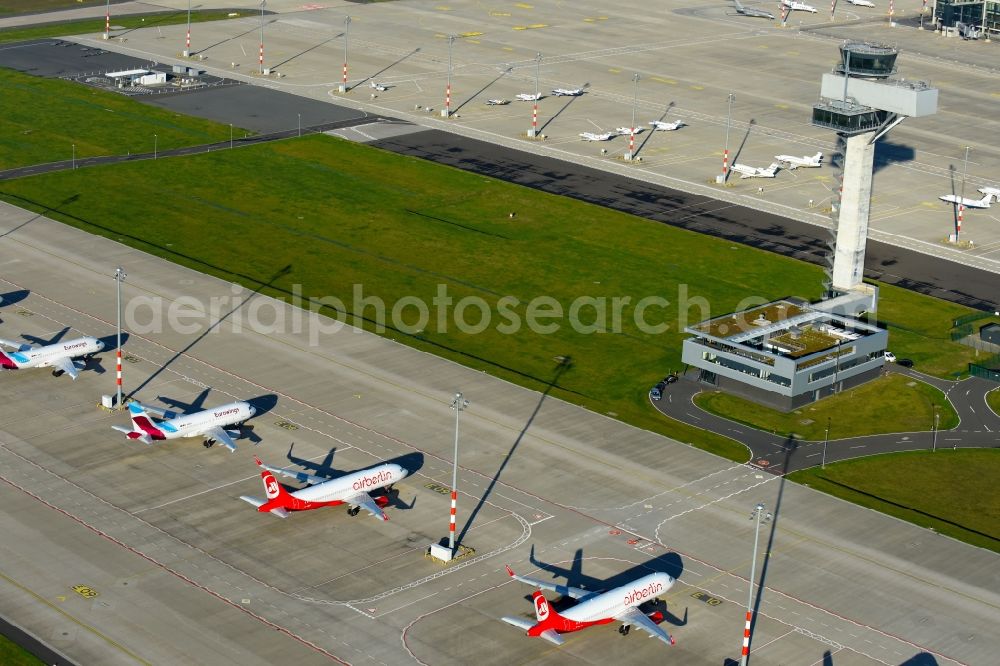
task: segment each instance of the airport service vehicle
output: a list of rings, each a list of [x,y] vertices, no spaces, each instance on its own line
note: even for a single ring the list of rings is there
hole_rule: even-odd
[[[765,18],[773,20],[776,17],[770,12],[753,7],[744,6],[739,0],[733,0],[735,10],[737,14],[750,17]]]
[[[391,490],[391,485],[408,476],[408,470],[395,463],[384,463],[374,467],[349,473],[332,479],[268,466],[255,456],[255,462],[262,470],[261,475],[265,489],[266,500],[244,495],[239,498],[257,507],[258,512],[269,512],[281,518],[287,518],[292,511],[311,510],[327,506],[348,505],[348,514],[355,517],[362,508],[375,517],[388,522],[388,517],[382,510],[390,501],[389,495],[370,496],[372,491],[383,489]],[[308,483],[306,487],[290,492],[278,483],[273,474],[279,474]]]
[[[510,103],[509,100],[497,98],[493,99],[488,99],[485,104],[490,106],[497,105],[506,105]]]
[[[583,132],[578,135],[585,141],[607,141],[613,138],[616,134],[610,132],[602,133]]]
[[[967,208],[975,208],[982,209],[989,208],[994,195],[991,193],[986,193],[983,198],[978,200],[967,198],[952,194],[943,195],[938,198],[943,201],[954,204],[959,204],[963,205]]]
[[[884,357],[885,361],[891,363],[895,363],[897,359],[896,358],[896,357],[893,353],[889,351],[885,351],[884,353]]]
[[[814,13],[818,12],[816,8],[810,5],[792,0],[782,0],[781,4],[793,11],[804,11]]]
[[[811,156],[776,155],[775,160],[782,163],[787,163],[790,171],[800,167],[815,168],[821,166],[823,152],[818,152]]]
[[[741,164],[733,164],[732,170],[740,174],[740,179],[759,177],[770,178],[774,178],[780,166],[776,161],[766,168],[759,168]]]
[[[596,592],[564,585],[558,585],[538,579],[518,575],[507,565],[506,570],[511,578],[538,588],[533,595],[537,623],[518,617],[504,616],[502,621],[524,630],[528,636],[540,637],[558,646],[564,643],[561,634],[574,632],[590,626],[621,622],[619,633],[626,636],[633,625],[669,645],[674,645],[675,640],[658,625],[664,618],[661,612],[645,613],[638,608],[644,603],[655,600],[657,595],[665,593],[673,586],[674,579],[666,573],[655,573],[644,576],[632,582],[605,592]],[[553,610],[540,589],[547,589],[577,600],[577,604],[563,613]]]
[[[25,343],[0,339],[0,345],[14,349],[14,351],[0,351],[0,370],[14,370],[32,368],[51,367],[53,376],[68,375],[74,380],[86,365],[86,361],[104,349],[104,343],[93,337],[84,337],[67,341],[53,342],[45,345],[35,346]],[[79,366],[75,359],[85,359]]]
[[[584,93],[584,89],[572,89],[556,88],[551,91],[552,94],[556,96],[579,96]]]
[[[533,94],[529,93],[520,93],[515,96],[518,101],[537,101],[542,98],[542,94],[540,93]]]
[[[655,120],[649,122],[649,123],[654,131],[675,131],[687,125],[686,123],[680,120],[671,122],[659,121]]]
[[[148,445],[156,441],[193,437],[204,437],[206,447],[218,442],[234,453],[237,447],[233,439],[238,439],[241,433],[237,430],[227,430],[226,426],[238,426],[256,414],[256,408],[246,402],[239,401],[219,406],[211,409],[180,415],[136,402],[129,403],[128,407],[132,423],[132,429],[121,426],[112,426],[113,429],[123,433],[131,440],[137,440]],[[166,419],[158,421],[149,415],[150,411]]]
[[[644,129],[640,127],[633,128],[629,127],[618,127],[615,131],[620,135],[626,136],[632,134],[634,129],[634,134],[640,134]]]
[[[875,4],[870,0],[847,0],[847,2],[853,5],[874,8]]]

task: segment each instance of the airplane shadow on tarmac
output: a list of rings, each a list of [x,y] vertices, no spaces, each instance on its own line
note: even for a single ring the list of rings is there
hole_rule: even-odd
[[[541,570],[552,574],[553,579],[564,579],[566,585],[596,592],[606,591],[631,582],[643,576],[657,572],[665,573],[677,580],[683,572],[683,563],[679,554],[672,552],[666,553],[648,561],[634,566],[606,579],[598,579],[583,573],[583,549],[575,550],[573,561],[569,568],[543,562],[536,559],[533,544],[528,558],[531,564]],[[676,626],[683,626],[687,624],[688,610],[685,606],[683,618],[668,611],[666,603],[661,600],[655,600],[643,606],[643,610],[647,612],[660,611],[664,616],[664,621]],[[560,613],[579,602],[566,596],[552,602],[554,608]],[[525,600],[533,601],[531,594],[525,594]]]

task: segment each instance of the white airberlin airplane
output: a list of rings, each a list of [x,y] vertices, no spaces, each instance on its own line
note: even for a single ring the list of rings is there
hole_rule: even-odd
[[[74,359],[81,358],[88,360],[104,349],[104,343],[93,337],[85,337],[67,341],[35,347],[29,344],[0,339],[0,345],[13,348],[15,351],[0,351],[0,370],[14,370],[30,368],[52,367],[54,376],[66,374],[75,380],[85,363],[78,366]]]
[[[631,134],[633,132],[633,128],[629,127],[618,127],[615,131],[620,135],[626,136]],[[634,127],[634,134],[640,134],[644,128],[640,127]]]
[[[968,208],[975,208],[982,209],[989,208],[994,195],[993,193],[986,193],[983,198],[978,200],[962,197],[958,195],[949,194],[940,196],[939,199],[946,202],[954,204],[961,204]]]
[[[515,96],[518,101],[535,101],[539,100],[544,96],[540,93],[535,94],[527,93],[520,93]]]
[[[240,437],[240,430],[226,430],[226,426],[238,426],[256,414],[256,408],[246,402],[238,401],[202,411],[180,415],[136,402],[129,403],[128,407],[133,427],[111,426],[115,430],[125,433],[130,440],[137,440],[147,445],[157,441],[193,437],[203,437],[207,447],[216,441],[235,453],[237,447],[234,440]],[[149,411],[167,419],[158,422],[149,415]]]
[[[755,177],[774,178],[780,166],[776,161],[766,168],[759,168],[741,164],[733,164],[732,170],[740,174],[741,179],[751,178]]]
[[[584,93],[584,89],[570,89],[556,88],[551,91],[553,95],[558,96],[579,96]]]
[[[255,456],[255,462],[263,470],[261,474],[266,494],[266,500],[244,495],[239,498],[257,507],[258,512],[269,512],[281,518],[287,518],[291,511],[311,510],[327,506],[348,505],[348,514],[355,517],[362,508],[375,517],[387,522],[389,519],[382,509],[391,501],[387,495],[371,496],[370,491],[388,488],[408,475],[409,471],[395,463],[384,463],[375,467],[349,473],[333,479],[267,466]],[[280,474],[307,483],[306,487],[290,493],[278,483],[272,473]]]
[[[500,619],[507,623],[524,630],[528,636],[540,637],[558,646],[563,644],[564,640],[560,634],[574,632],[590,626],[621,622],[619,633],[626,636],[633,625],[669,645],[673,645],[676,641],[658,625],[664,618],[661,612],[646,614],[639,609],[640,605],[668,591],[674,583],[674,579],[666,573],[655,573],[644,576],[632,582],[605,592],[596,592],[564,585],[558,585],[538,579],[518,575],[507,565],[507,571],[511,578],[542,589],[546,589],[577,600],[577,604],[561,614],[553,609],[540,590],[534,592],[533,597],[537,623],[518,617],[506,616]]]
[[[781,4],[791,10],[804,11],[814,13],[818,12],[816,8],[810,5],[794,0],[782,0]]]
[[[821,167],[823,153],[818,151],[815,155],[809,156],[775,155],[775,159],[780,162],[788,163],[790,171],[800,167],[805,167],[810,168]]]
[[[870,0],[847,0],[847,2],[853,5],[874,8],[875,4]]]
[[[671,122],[668,122],[655,120],[649,122],[649,123],[654,131],[675,131],[687,125],[686,123],[680,120]]]
[[[602,133],[583,132],[578,135],[585,141],[607,141],[613,138],[616,134],[610,132]]]

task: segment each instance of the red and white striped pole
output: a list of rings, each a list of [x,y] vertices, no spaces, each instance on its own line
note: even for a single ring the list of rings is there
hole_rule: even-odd
[[[635,129],[633,126],[630,130],[629,155],[629,159],[633,159],[635,155]]]
[[[755,565],[756,565],[760,526],[762,519],[768,522],[771,518],[771,513],[764,515],[765,507],[762,503],[757,503],[751,516],[751,520],[756,519],[756,524],[753,555],[749,580],[749,588],[746,618],[741,657],[740,666],[747,666],[748,662],[750,637],[752,624],[753,610],[753,598],[755,574]]]
[[[958,209],[957,223],[956,230],[955,239],[956,245],[959,241],[961,232],[963,218],[964,204],[960,203]]]
[[[538,107],[537,100],[533,103],[532,124],[532,136],[537,136],[537,129]]]
[[[752,611],[748,610],[746,614],[746,618],[744,635],[742,647],[741,660],[744,661],[748,660],[749,650],[750,633],[752,620]]]
[[[722,171],[724,179],[728,172],[728,158],[729,152],[727,147],[724,151]]]
[[[346,86],[348,78],[348,64],[345,62],[343,66],[343,84]]]
[[[889,0],[889,18],[890,26],[894,25],[893,21],[894,17],[894,0]]]
[[[835,16],[835,11],[836,1],[838,0],[831,0],[831,13],[830,20],[833,21]]]
[[[344,23],[345,27],[344,34],[344,47],[343,70],[342,86],[343,92],[347,92],[348,88],[348,56],[349,34],[349,28],[352,20],[350,16],[346,16]]]
[[[260,72],[263,73],[264,65],[263,67],[264,59],[264,45],[262,40],[259,47],[259,64]]]
[[[458,433],[459,415],[470,403],[464,398],[461,392],[455,394],[451,407],[455,410],[456,415],[455,426],[453,472],[449,529],[449,550],[454,554],[456,539],[456,515],[457,493],[458,446]]]
[[[119,348],[116,355],[116,380],[117,390],[120,396],[122,388],[122,354]]]
[[[116,365],[116,396],[115,409],[122,409],[122,358],[121,347],[122,343],[121,338],[121,284],[126,276],[126,274],[120,266],[116,268],[114,276],[116,283],[116,301],[117,323],[117,342]]]
[[[450,117],[451,95],[451,86],[450,81],[446,87],[446,117]]]
[[[104,39],[106,40],[109,39],[110,27],[110,0],[108,0],[106,4],[106,27]]]
[[[788,7],[783,5],[781,13],[781,23],[782,27],[786,27],[786,22],[789,11],[790,11]]]

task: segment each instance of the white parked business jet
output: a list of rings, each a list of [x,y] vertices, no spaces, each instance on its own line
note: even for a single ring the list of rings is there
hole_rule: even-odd
[[[741,179],[751,178],[755,177],[774,178],[780,166],[779,162],[775,162],[766,168],[758,168],[741,164],[733,164],[732,170],[740,174]]]
[[[794,11],[804,11],[814,13],[818,12],[816,8],[810,5],[794,0],[782,0],[780,4]]]
[[[775,155],[775,159],[780,162],[787,163],[790,171],[800,167],[821,167],[823,153],[818,151],[815,155],[809,156]]]
[[[983,198],[978,200],[962,197],[958,195],[949,194],[940,196],[939,199],[946,202],[954,204],[961,204],[968,208],[973,208],[982,209],[989,208],[994,195],[993,193],[986,193]]]
[[[996,201],[1000,202],[1000,188],[988,187],[977,188],[979,192],[985,195],[988,195],[996,199]]]
[[[128,407],[133,427],[112,426],[114,430],[125,433],[129,439],[151,444],[155,441],[192,437],[203,437],[207,447],[216,441],[235,453],[237,447],[233,439],[238,439],[241,433],[237,430],[226,430],[227,426],[238,426],[256,414],[256,408],[246,402],[239,401],[213,408],[188,414],[179,414],[134,402],[130,403]],[[167,420],[157,421],[149,415],[150,411]]]
[[[553,95],[558,96],[579,96],[584,93],[584,89],[570,89],[556,88],[551,91]]]
[[[515,96],[518,101],[536,101],[540,100],[544,96],[540,93],[535,94],[527,93],[520,93]]]
[[[609,132],[605,133],[582,132],[579,135],[583,141],[607,141],[613,138],[617,134]]]
[[[765,18],[773,20],[775,18],[773,14],[767,11],[752,7],[746,7],[738,0],[733,0],[735,9],[738,14],[750,17]]]
[[[564,640],[560,634],[574,632],[590,626],[621,622],[619,633],[625,635],[633,625],[670,646],[676,641],[657,624],[663,621],[663,614],[659,612],[647,614],[638,609],[640,605],[665,593],[673,586],[674,579],[666,573],[655,573],[644,576],[632,582],[605,592],[590,591],[565,585],[558,585],[538,579],[518,575],[507,565],[507,571],[511,578],[542,589],[546,589],[577,600],[577,604],[561,614],[552,608],[540,590],[534,592],[533,597],[537,623],[518,617],[506,616],[500,619],[507,623],[524,630],[528,636],[540,637],[558,646],[563,644]]]
[[[266,500],[244,495],[239,498],[257,507],[258,512],[269,512],[281,518],[287,518],[291,511],[311,510],[327,506],[348,505],[348,515],[355,516],[363,508],[374,517],[386,521],[390,520],[382,509],[389,504],[390,499],[387,495],[371,496],[369,492],[388,488],[408,475],[409,471],[395,463],[384,463],[374,467],[354,472],[332,479],[265,465],[255,455],[255,462],[263,470],[261,474],[266,494]],[[290,493],[276,481],[273,472],[307,483],[306,487]]]
[[[633,132],[633,128],[627,127],[618,127],[615,131],[620,135],[626,136],[631,134]],[[640,127],[634,127],[634,134],[640,134],[644,128]]]
[[[649,123],[654,131],[675,131],[682,127],[687,126],[687,124],[681,120],[669,122],[655,120],[649,122]]]
[[[35,347],[29,344],[0,339],[0,345],[12,348],[14,351],[0,351],[0,370],[12,370],[41,367],[52,367],[54,376],[66,374],[75,380],[88,359],[104,349],[104,343],[93,337],[84,337],[68,341],[63,341]],[[73,359],[84,358],[80,365]]]
[[[494,98],[486,100],[486,105],[494,106],[495,105],[505,105],[509,104],[509,100],[504,99],[500,98]]]
[[[875,4],[870,0],[847,0],[847,2],[853,5],[874,8]]]
[[[374,81],[370,81],[370,87],[378,91],[383,92],[387,90],[393,86],[383,83],[378,83]]]

